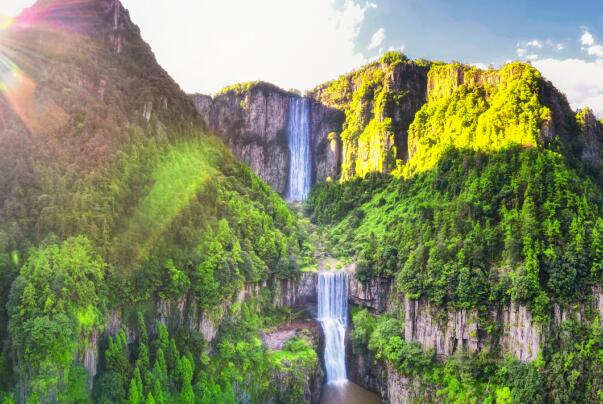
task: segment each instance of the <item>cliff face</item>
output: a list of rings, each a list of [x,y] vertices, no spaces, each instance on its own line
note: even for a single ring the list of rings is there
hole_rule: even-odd
[[[582,150],[582,158],[585,162],[589,163],[594,170],[600,171],[603,164],[603,124],[597,120],[591,109],[587,108],[578,112],[577,119],[580,129],[584,146]]]
[[[286,194],[288,184],[290,157],[287,131],[290,99],[299,95],[284,91],[268,83],[251,83],[224,90],[213,98],[209,96],[198,94],[191,96],[196,107],[209,129],[222,138],[237,157],[247,165],[276,191],[282,195]],[[328,177],[338,178],[341,162],[341,141],[339,137],[344,119],[343,112],[324,105],[312,99],[310,110],[312,169],[313,183],[325,181]]]
[[[524,363],[536,360],[543,346],[554,343],[559,338],[567,338],[567,330],[563,325],[580,323],[588,327],[593,318],[599,321],[603,316],[603,291],[597,286],[592,288],[592,308],[587,303],[564,308],[556,304],[553,305],[550,320],[544,324],[537,323],[526,306],[516,304],[504,305],[488,313],[480,313],[476,311],[458,310],[443,311],[435,308],[425,299],[413,300],[404,297],[393,289],[392,285],[380,279],[361,286],[355,279],[350,278],[350,302],[367,308],[375,314],[387,314],[404,321],[403,333],[405,341],[415,341],[425,350],[432,350],[438,359],[444,360],[457,352],[468,352],[500,350],[500,356],[512,355]],[[439,402],[443,396],[437,394],[443,388],[435,381],[405,374],[384,360],[378,360],[366,345],[353,343],[350,329],[347,340],[347,360],[350,380],[369,390],[379,393],[386,403]],[[388,302],[387,307],[380,304],[381,300]],[[486,327],[487,323],[495,327]]]
[[[340,135],[345,117],[345,115],[340,110],[327,106],[316,100],[312,100],[311,109],[311,137],[312,163],[314,183],[322,182],[329,178],[336,179],[339,175],[342,162],[342,143]]]
[[[435,308],[425,299],[416,300],[405,297],[395,289],[388,278],[375,278],[364,285],[351,276],[349,286],[349,299],[351,303],[370,309],[375,314],[387,313],[400,317],[404,320],[404,328],[403,332],[405,340],[418,342],[424,350],[432,349],[438,358],[445,359],[461,349],[472,353],[482,349],[492,350],[499,346],[504,353],[513,354],[519,361],[528,362],[536,359],[543,341],[542,327],[535,323],[530,312],[525,306],[513,304],[509,306],[503,306],[499,310],[481,314],[476,311],[460,310],[451,310],[443,312]],[[497,326],[496,331],[486,331],[479,321],[485,319],[491,319]]]
[[[289,168],[289,152],[287,144],[287,128],[289,101],[293,95],[271,86],[256,85],[244,90],[231,90],[217,96],[213,99],[207,96],[199,95],[192,96],[193,101],[209,129],[222,138],[238,159],[246,164],[275,190],[283,196],[286,192]]]
[[[395,55],[389,58],[385,57],[381,60],[331,82],[320,85],[310,93],[310,96],[322,104],[341,111],[345,114],[345,121],[340,135],[342,143],[341,175],[343,179],[365,175],[370,172],[389,172],[396,168],[397,161],[406,161],[408,157],[407,140],[409,126],[418,110],[425,102],[428,66],[407,61],[400,55]]]
[[[318,86],[306,95],[311,98],[312,166],[312,183],[319,183],[329,178],[344,180],[374,172],[388,173],[403,167],[407,173],[429,169],[437,158],[436,154],[449,146],[494,151],[513,145],[559,147],[577,159],[581,158],[596,169],[603,161],[600,149],[602,126],[589,111],[582,112],[577,119],[566,98],[532,66],[513,62],[497,70],[483,70],[463,65],[409,61],[401,54],[388,54],[380,60],[330,82]],[[288,174],[287,120],[289,98],[298,96],[266,83],[248,83],[227,88],[214,98],[202,95],[192,95],[194,102],[210,129],[222,137],[238,157],[282,195],[286,190]],[[434,119],[443,115],[450,124],[442,128]],[[508,110],[517,110],[522,112],[509,117]],[[522,114],[531,118],[523,120],[516,117]]]

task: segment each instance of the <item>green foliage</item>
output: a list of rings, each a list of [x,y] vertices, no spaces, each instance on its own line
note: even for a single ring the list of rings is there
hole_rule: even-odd
[[[103,287],[105,264],[93,249],[86,237],[70,238],[60,245],[53,244],[30,251],[28,259],[21,269],[12,289],[9,307],[11,315],[9,329],[14,349],[17,353],[19,374],[23,376],[28,375],[29,387],[34,395],[42,399],[49,394],[57,394],[65,384],[63,378],[69,375],[69,370],[77,352],[87,347],[83,342],[92,330],[100,325],[106,299]]]
[[[541,322],[549,317],[551,299],[570,304],[586,298],[582,291],[601,281],[600,261],[602,221],[601,212],[601,193],[594,183],[569,166],[565,158],[554,152],[531,149],[512,148],[498,153],[486,154],[464,150],[447,152],[433,170],[406,180],[381,177],[356,180],[341,184],[321,184],[314,189],[309,199],[311,209],[320,224],[334,224],[329,231],[332,245],[339,246],[339,254],[356,254],[359,280],[365,281],[375,276],[395,277],[399,288],[410,298],[426,297],[439,308],[487,309],[492,304],[502,304],[511,300],[527,303]]]
[[[60,399],[61,402],[77,404],[87,403],[91,403],[89,395],[89,388],[90,376],[87,370],[83,366],[79,365],[73,364],[68,374],[67,387],[65,394]]]
[[[0,107],[3,124],[0,140],[0,207],[0,340],[11,354],[10,361],[0,355],[0,390],[22,386],[27,401],[55,401],[66,394],[75,398],[81,391],[82,373],[73,364],[81,361],[95,336],[102,336],[108,308],[123,312],[128,323],[141,308],[151,308],[158,299],[198,298],[197,307],[208,311],[231,299],[243,284],[290,277],[298,272],[297,258],[308,254],[305,234],[285,202],[250,170],[235,160],[224,144],[207,134],[193,103],[159,65],[135,28],[126,23],[120,38],[129,46],[116,58],[114,45],[95,36],[50,32],[33,23],[26,30],[10,33],[13,43],[32,52],[11,51],[8,57],[27,70],[22,72],[33,79],[44,97],[36,102],[37,122],[26,122],[5,102]],[[130,395],[129,386],[134,374],[133,361],[138,367],[144,388],[133,401],[146,401],[151,395],[154,402],[170,402],[178,396],[177,360],[181,357],[165,328],[158,327],[159,336],[143,335],[132,350],[123,333],[109,340],[105,360],[100,362],[106,369],[97,377],[94,398],[99,402],[124,402]],[[59,7],[58,15],[85,15],[90,18],[68,20],[84,32],[96,32],[104,24],[102,7],[95,2]],[[156,391],[152,366],[156,363],[163,397]],[[232,387],[223,393],[232,397]]]
[[[438,162],[443,153],[450,147],[488,151],[498,151],[513,145],[520,145],[526,147],[544,145],[541,136],[541,129],[544,123],[551,121],[551,111],[542,105],[539,96],[542,90],[543,81],[539,72],[529,65],[518,63],[506,64],[500,71],[484,71],[455,64],[434,66],[430,69],[429,78],[430,88],[428,101],[417,114],[409,129],[409,146],[411,157],[408,163],[400,173],[407,176],[433,168]]]
[[[155,324],[156,333],[148,333],[143,317],[138,315],[138,331],[141,337],[133,344],[127,346],[124,331],[109,339],[109,344],[104,354],[104,367],[98,376],[94,393],[95,403],[120,402],[124,396],[129,403],[145,403],[151,398],[156,404],[169,402],[188,403],[235,403],[233,386],[249,395],[253,402],[262,402],[272,399],[282,402],[299,402],[303,397],[307,372],[316,372],[319,363],[316,350],[305,338],[294,338],[286,342],[281,351],[269,351],[264,348],[260,336],[260,331],[279,323],[288,316],[270,306],[268,293],[265,298],[253,299],[247,303],[234,305],[223,320],[223,325],[210,350],[205,342],[195,343],[195,332],[187,329],[180,329],[171,334],[162,323]],[[278,375],[281,384],[274,386],[269,381]]]
[[[422,391],[426,392],[425,401],[439,401],[459,403],[479,402],[528,403],[538,403],[599,402],[603,394],[603,363],[601,359],[603,340],[600,324],[597,318],[591,325],[582,325],[572,322],[563,322],[561,340],[554,347],[545,347],[543,356],[531,363],[525,364],[511,356],[501,359],[493,352],[484,352],[469,354],[460,350],[451,357],[441,362],[435,360],[429,352],[425,353],[417,344],[405,342],[401,334],[401,323],[392,317],[371,315],[366,309],[354,311],[352,335],[356,350],[369,349],[377,359],[390,364],[404,376],[419,382]]]
[[[215,95],[215,97],[225,96],[232,95],[236,95],[240,96],[252,91],[256,90],[260,91],[264,91],[279,92],[285,94],[290,94],[282,89],[270,83],[265,82],[261,81],[250,81],[248,82],[236,83],[236,84],[225,87],[218,91]]]
[[[409,376],[413,376],[425,374],[433,365],[433,355],[429,353],[424,353],[418,344],[413,342],[406,342],[401,332],[403,329],[403,324],[399,321],[393,318],[386,316],[376,316],[369,314],[366,308],[353,313],[353,324],[352,339],[356,347],[367,347],[370,351],[374,352],[376,358],[390,363],[399,371],[403,374]]]
[[[119,373],[112,370],[106,370],[98,377],[94,385],[93,397],[95,403],[104,404],[109,404],[119,402],[124,402],[126,397],[124,386],[124,381],[122,377]]]
[[[388,52],[377,61],[327,84],[318,87],[311,93],[324,104],[344,111],[345,119],[340,137],[343,145],[341,176],[344,181],[357,177],[363,177],[372,172],[389,172],[395,169],[400,161],[406,157],[406,129],[412,120],[413,111],[418,109],[423,90],[419,90],[427,72],[427,66],[420,66],[407,59],[405,55],[395,52]],[[393,78],[400,74],[412,74],[419,82],[394,83]]]
[[[408,61],[408,60],[407,56],[400,52],[393,51],[389,51],[384,54],[383,55],[379,60],[381,63],[390,64],[395,64],[404,62]]]

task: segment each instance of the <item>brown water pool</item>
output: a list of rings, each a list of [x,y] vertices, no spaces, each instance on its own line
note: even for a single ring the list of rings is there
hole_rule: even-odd
[[[320,404],[382,404],[382,400],[375,394],[351,382],[347,382],[342,384],[325,384],[321,396]]]

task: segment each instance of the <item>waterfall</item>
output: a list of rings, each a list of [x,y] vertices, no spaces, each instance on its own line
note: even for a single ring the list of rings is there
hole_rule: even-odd
[[[347,377],[345,359],[345,335],[347,324],[347,315],[348,311],[347,296],[347,274],[344,272],[319,272],[318,281],[318,320],[320,321],[324,334],[325,339],[324,356],[324,362],[326,370],[328,383],[339,383],[347,381]]]
[[[305,200],[310,190],[311,184],[311,163],[310,140],[310,99],[294,97],[289,100],[288,123],[288,143],[290,154],[289,185],[288,194],[288,200],[293,201],[301,201]]]

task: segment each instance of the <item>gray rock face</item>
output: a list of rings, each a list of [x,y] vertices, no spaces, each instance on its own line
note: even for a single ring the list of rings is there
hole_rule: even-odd
[[[477,323],[478,317],[477,312],[464,310],[448,311],[445,315],[445,324],[438,323],[435,317],[437,313],[425,299],[415,300],[404,298],[405,314],[405,326],[404,333],[406,341],[417,341],[425,349],[432,349],[439,357],[448,357],[458,349],[464,349],[470,352],[476,351],[481,345],[478,335]]]
[[[208,128],[223,139],[238,159],[246,164],[261,178],[280,194],[284,195],[287,189],[289,166],[289,153],[287,141],[287,130],[289,103],[290,98],[294,95],[272,87],[258,85],[244,91],[231,91],[213,98],[203,95],[196,95],[192,96],[193,101],[199,112],[205,121]]]
[[[90,376],[89,384],[89,388],[92,389],[92,382],[97,373],[98,367],[99,350],[98,337],[98,331],[94,329],[89,337],[88,336],[87,347],[81,359],[81,361],[84,367],[88,372]]]
[[[307,272],[305,273],[301,273],[296,279],[287,279],[278,281],[275,295],[273,299],[273,303],[278,306],[285,306],[289,307],[301,305],[309,303],[317,303],[317,272]]]
[[[589,164],[595,169],[600,169],[603,164],[603,124],[597,120],[592,110],[587,108],[578,113],[578,121],[581,127],[581,131],[583,140],[582,159]]]
[[[384,313],[387,309],[390,302],[391,279],[385,278],[372,278],[369,283],[364,284],[358,281],[355,276],[351,275],[349,278],[349,285],[348,298],[351,303],[371,309],[374,313],[379,314]]]
[[[311,107],[312,162],[313,170],[313,178],[315,183],[324,182],[328,177],[335,179],[339,177],[342,160],[342,143],[339,135],[340,135],[345,117],[343,112],[333,108],[328,107],[313,99]]]
[[[540,350],[540,346],[543,337],[539,326],[535,325],[531,314],[525,306],[513,304],[509,307],[504,308],[500,321],[503,331],[500,343],[504,351],[514,354],[516,358],[523,362],[529,362],[536,359]]]
[[[414,380],[408,377],[403,375],[392,366],[377,360],[371,352],[363,349],[354,347],[349,339],[346,346],[350,346],[347,359],[348,367],[348,376],[351,381],[368,390],[377,393],[382,398],[384,403],[393,403],[398,404],[430,402],[438,402],[436,395],[437,389],[433,386],[422,383],[417,379]]]
[[[594,307],[597,311],[599,313],[599,317],[601,324],[602,329],[603,327],[603,287],[599,286],[594,286],[592,292],[593,292],[594,302]]]
[[[390,279],[376,278],[365,284],[359,282],[351,275],[349,285],[349,299],[351,303],[367,308],[376,314],[389,313],[404,313],[404,327],[402,331],[406,341],[414,341],[420,344],[424,350],[432,349],[438,358],[447,358],[459,350],[474,352],[484,348],[490,349],[500,345],[505,353],[512,353],[519,361],[526,362],[534,360],[538,355],[543,338],[542,328],[535,323],[530,312],[524,305],[514,305],[502,307],[499,312],[493,312],[488,315],[501,330],[500,337],[479,328],[479,315],[478,311],[458,310],[450,310],[443,312],[430,304],[426,299],[410,299],[395,291]],[[601,297],[601,307],[603,307],[603,297]],[[559,322],[564,319],[561,314]]]
[[[385,367],[386,383],[382,388],[382,395],[385,403],[394,404],[402,404],[424,402],[438,402],[436,395],[436,389],[432,386],[427,386],[416,379],[409,378],[401,374],[394,368],[390,365]]]
[[[206,95],[197,94],[190,97],[210,130],[222,138],[238,159],[246,164],[261,178],[280,194],[285,195],[288,185],[290,158],[287,129],[290,99],[299,95],[287,92],[266,83],[258,83],[242,89],[227,91],[212,98]],[[337,178],[341,167],[341,141],[339,137],[345,116],[342,111],[328,107],[312,99],[310,116],[311,122],[311,142],[313,183],[325,181],[328,177]]]

